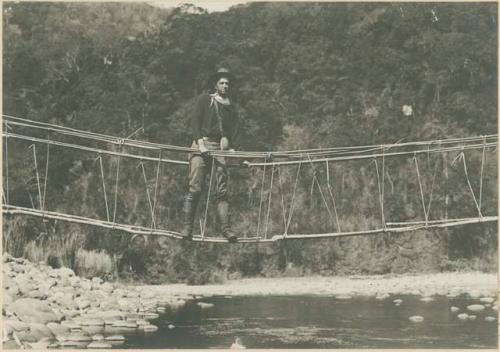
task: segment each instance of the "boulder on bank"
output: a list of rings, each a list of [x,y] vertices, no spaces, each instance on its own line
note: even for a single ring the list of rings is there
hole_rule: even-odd
[[[64,277],[71,277],[76,276],[74,271],[72,269],[65,267],[60,267],[62,268],[54,269],[51,272],[51,273],[56,275],[55,277],[63,278]],[[53,277],[55,276],[49,275]]]
[[[117,286],[115,283],[108,282],[104,282],[101,286],[100,289],[105,292],[109,294],[109,293],[113,293]]]
[[[75,332],[68,335],[66,337],[66,341],[81,342],[88,342],[92,341],[92,339],[89,335],[82,332]]]
[[[69,320],[61,322],[62,325],[70,329],[70,331],[79,330],[81,330],[81,325],[72,320]]]
[[[110,321],[115,320],[124,320],[125,316],[124,312],[117,310],[105,310],[107,311],[96,312],[95,316],[105,321],[110,320]]]
[[[37,342],[44,338],[48,338],[50,339],[54,338],[54,334],[52,332],[46,325],[37,323],[30,323],[29,326],[30,333],[38,338]]]
[[[104,281],[100,278],[98,277],[93,277],[92,280],[91,279],[93,285],[98,285],[96,286],[103,284]]]
[[[89,349],[108,349],[112,347],[112,345],[108,343],[100,341],[94,341],[92,342],[86,346]]]
[[[51,344],[50,339],[51,338],[42,338],[40,341],[32,343],[28,343],[28,345],[31,349],[40,350],[44,350],[50,347],[47,347]]]
[[[19,349],[20,347],[15,340],[10,340],[6,341],[3,341],[2,345],[2,349],[5,350]]]
[[[2,321],[3,329],[12,332],[16,332],[25,331],[29,330],[29,324],[24,322],[19,321],[14,319],[2,319]]]
[[[71,309],[69,310],[76,309],[80,308],[74,298],[74,295],[70,293],[66,293],[58,292],[57,301],[56,301],[58,304],[66,309]]]
[[[70,328],[67,326],[60,324],[51,322],[51,323],[46,324],[46,325],[51,331],[55,336],[62,335],[66,335],[70,333]]]
[[[159,318],[159,314],[157,313],[149,312],[147,312],[143,314],[144,319],[148,320],[152,320],[157,319]]]
[[[9,305],[14,302],[14,300],[11,295],[5,292],[4,291],[3,298],[3,305],[5,306]]]
[[[139,328],[145,332],[156,332],[158,329],[158,327],[152,324],[147,324],[149,325],[141,325]]]
[[[43,324],[33,323],[29,323],[29,329],[24,331],[15,332],[16,335],[21,342],[31,342],[29,343],[37,342],[45,338],[51,339],[55,337],[50,330]]]
[[[75,323],[76,323],[82,326],[104,326],[105,324],[104,320],[91,316],[81,316],[83,317],[75,318],[74,319]]]
[[[47,298],[47,294],[44,293],[37,289],[36,289],[29,291],[26,295],[28,298],[32,298],[41,300],[45,300]]]
[[[82,299],[76,299],[75,301],[79,309],[82,310],[89,308],[90,308],[91,304],[92,303],[88,300]]]
[[[32,298],[21,298],[14,302],[10,305],[9,309],[14,313],[23,321],[29,323],[35,323],[46,324],[50,322],[59,322],[60,320],[50,307],[47,302],[39,300]]]

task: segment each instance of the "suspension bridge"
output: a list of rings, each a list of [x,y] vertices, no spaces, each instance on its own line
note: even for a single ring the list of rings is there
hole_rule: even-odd
[[[213,151],[210,155],[227,157],[229,167],[237,172],[247,174],[252,201],[246,210],[252,221],[238,242],[271,242],[287,239],[307,239],[405,232],[498,221],[496,202],[496,157],[498,134],[481,136],[375,145],[261,152],[243,152]],[[4,216],[24,215],[99,227],[131,234],[149,236],[164,236],[180,239],[180,222],[171,217],[167,224],[163,223],[161,194],[168,195],[168,186],[161,192],[162,183],[166,180],[171,184],[187,178],[188,154],[194,150],[189,148],[137,140],[131,136],[123,138],[45,123],[3,114],[3,180],[2,209]],[[45,201],[50,191],[47,182],[54,173],[60,153],[72,149],[76,161],[85,158],[93,161],[98,181],[93,185],[102,195],[99,208],[89,213],[75,214]],[[117,210],[130,200],[121,199],[124,181],[130,188],[131,180],[123,180],[122,174],[127,162],[135,168],[141,182],[132,183],[136,188],[136,204],[140,198],[146,205],[148,217],[125,222],[119,218]],[[225,238],[211,234],[209,230],[210,216],[209,212],[214,170],[211,170],[205,197],[199,212],[199,234],[192,237],[195,242],[228,242]],[[305,204],[321,223],[315,227],[325,231],[310,234],[303,225],[303,209]],[[351,193],[359,190],[357,198],[346,198],[344,175],[347,169],[352,178],[359,174],[367,181],[362,186],[351,183]],[[485,185],[487,181],[494,185],[495,194],[488,194],[494,207],[488,207],[490,214],[485,213],[486,192]],[[405,203],[395,207],[394,199],[398,197],[396,183],[408,191],[403,197]],[[441,209],[450,205],[455,197],[462,211],[454,211],[453,217]],[[362,204],[363,211],[345,213],[349,201]],[[347,220],[357,216],[365,222],[363,227],[355,226]],[[401,216],[401,208],[411,204],[408,216]],[[402,169],[403,164],[405,173],[396,172],[400,177],[394,181],[394,169]],[[19,173],[19,167],[21,158],[27,172]],[[449,183],[447,187],[437,187],[441,179]],[[437,199],[444,200],[440,206],[431,206]],[[153,168],[153,176],[148,176],[147,167]],[[436,195],[441,188],[447,188],[444,194]],[[25,175],[28,180],[11,179]],[[489,165],[495,172],[485,172]],[[168,198],[174,209],[176,201]],[[377,201],[365,205],[368,199]],[[374,196],[366,195],[371,189]]]

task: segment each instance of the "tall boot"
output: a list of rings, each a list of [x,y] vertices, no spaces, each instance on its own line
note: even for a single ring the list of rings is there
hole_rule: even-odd
[[[188,240],[192,239],[193,225],[194,220],[197,207],[199,198],[199,196],[188,193],[185,198],[183,206],[183,213],[184,217],[183,222],[183,228],[181,234],[182,238]]]
[[[229,222],[229,206],[227,200],[221,200],[217,202],[217,211],[219,218],[222,235],[231,243],[237,242],[238,238],[232,231]]]

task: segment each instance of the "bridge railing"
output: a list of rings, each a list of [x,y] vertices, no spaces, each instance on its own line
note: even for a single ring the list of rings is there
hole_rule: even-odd
[[[497,135],[375,145],[264,152],[218,151],[211,155],[226,157],[231,168],[231,185],[236,210],[233,215],[243,242],[269,242],[281,239],[334,237],[410,231],[496,221],[496,162]],[[3,214],[19,214],[97,226],[129,233],[180,238],[180,202],[185,190],[180,188],[187,176],[189,148],[116,137],[3,115],[4,161]],[[222,238],[208,234],[216,232],[209,204],[212,197],[207,188],[200,212],[200,229],[195,241],[226,242]]]

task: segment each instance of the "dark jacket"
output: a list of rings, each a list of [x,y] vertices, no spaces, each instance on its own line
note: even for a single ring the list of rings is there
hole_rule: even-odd
[[[192,135],[194,142],[201,138],[206,137],[219,141],[222,136],[227,137],[232,148],[234,148],[239,128],[239,120],[236,108],[233,104],[229,105],[224,105],[219,103],[208,94],[204,93],[199,96],[196,100],[192,118]],[[219,104],[217,105],[222,122],[223,136],[221,133],[217,115],[214,104]]]

